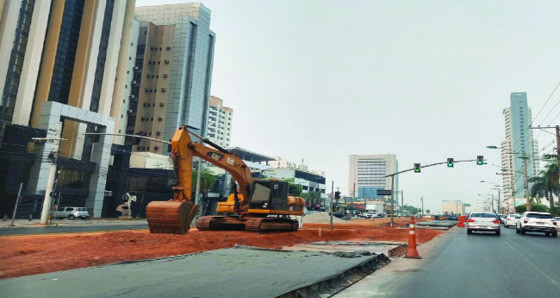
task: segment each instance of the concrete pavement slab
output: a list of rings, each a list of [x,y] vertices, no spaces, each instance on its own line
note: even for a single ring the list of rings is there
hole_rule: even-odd
[[[288,293],[302,292],[315,294],[321,291],[336,291],[336,287],[324,284],[341,277],[345,287],[356,280],[348,280],[348,271],[355,270],[368,274],[381,267],[390,261],[385,255],[350,253],[340,255],[320,252],[298,251],[287,251],[236,247],[193,254],[123,263],[0,280],[0,292],[6,297],[41,297],[105,297],[109,296],[160,297],[276,297]]]

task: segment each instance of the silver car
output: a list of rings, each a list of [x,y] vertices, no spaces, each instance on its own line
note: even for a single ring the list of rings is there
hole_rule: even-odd
[[[64,207],[60,209],[55,211],[53,215],[56,218],[67,218],[71,220],[78,218],[85,219],[89,218],[89,213],[85,207]]]
[[[467,234],[472,234],[473,231],[488,231],[493,232],[497,235],[500,235],[500,222],[499,218],[496,214],[492,213],[482,212],[476,212],[471,214],[467,222]]]

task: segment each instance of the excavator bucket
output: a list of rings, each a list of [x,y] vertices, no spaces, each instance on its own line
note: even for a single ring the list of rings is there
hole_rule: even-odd
[[[191,222],[197,213],[198,212],[199,206],[187,201],[152,201],[146,208],[146,215],[150,233],[162,233],[185,234],[189,230]]]

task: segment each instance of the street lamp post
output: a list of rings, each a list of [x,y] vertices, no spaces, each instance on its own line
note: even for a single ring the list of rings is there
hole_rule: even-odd
[[[500,186],[494,183],[488,181],[482,180],[479,182],[484,183],[488,183],[494,185],[494,187],[490,187],[490,189],[497,189],[498,191],[497,208],[498,213],[502,214],[501,201],[501,190]],[[509,209],[508,212],[509,214]]]
[[[529,158],[525,153],[521,153],[512,151],[513,150],[505,149],[510,152],[507,154],[521,155],[517,158],[523,159],[524,177],[525,181],[524,182],[526,206],[526,211],[530,211],[529,190],[528,176],[527,161]],[[487,146],[488,149],[502,149],[502,148],[495,146]],[[515,205],[515,193],[514,191],[513,195],[514,207]],[[515,181],[512,181],[513,185],[515,185]]]

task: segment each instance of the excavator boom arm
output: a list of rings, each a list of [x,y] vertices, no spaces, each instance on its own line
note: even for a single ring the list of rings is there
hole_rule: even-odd
[[[187,200],[191,201],[192,183],[192,162],[194,155],[229,172],[239,185],[242,196],[248,202],[250,193],[253,183],[253,179],[249,169],[242,159],[235,155],[224,150],[220,150],[208,147],[199,142],[193,142],[186,127],[181,127],[175,133],[172,139],[172,154],[174,165],[176,181],[176,185],[184,187],[184,194]],[[238,210],[241,212],[246,210]]]

